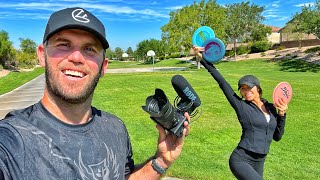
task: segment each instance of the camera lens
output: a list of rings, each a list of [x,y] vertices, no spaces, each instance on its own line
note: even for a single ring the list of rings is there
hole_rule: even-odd
[[[156,89],[155,94],[156,95],[150,96],[148,97],[146,101],[146,106],[141,107],[152,116],[151,117],[151,118],[161,125],[166,129],[170,129],[177,125],[178,121],[176,117],[176,112],[173,106],[171,105],[163,91],[159,89]]]

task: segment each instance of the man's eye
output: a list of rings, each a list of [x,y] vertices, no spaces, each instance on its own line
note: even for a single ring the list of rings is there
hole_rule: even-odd
[[[91,53],[95,53],[97,51],[93,48],[91,47],[88,47],[84,48],[84,50]]]
[[[56,45],[58,46],[56,47],[66,48],[70,47],[70,44],[66,43],[60,43]]]

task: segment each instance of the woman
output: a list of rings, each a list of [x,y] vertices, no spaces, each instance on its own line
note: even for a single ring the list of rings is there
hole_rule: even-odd
[[[272,139],[279,141],[284,133],[284,129],[286,116],[287,105],[282,99],[274,105],[266,100],[262,98],[262,90],[260,86],[260,82],[254,75],[246,75],[241,78],[238,83],[238,88],[242,97],[239,97],[234,91],[229,84],[216,69],[212,64],[202,59],[200,62],[208,71],[218,83],[224,94],[236,113],[242,128],[242,134],[240,142],[231,155],[229,161],[229,166],[233,174],[237,179],[254,180],[263,179],[263,174],[264,164]],[[204,48],[194,47],[193,48],[198,57],[202,58],[202,54],[200,53]]]

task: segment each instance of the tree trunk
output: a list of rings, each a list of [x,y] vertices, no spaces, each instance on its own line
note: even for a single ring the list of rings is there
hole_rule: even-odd
[[[200,60],[201,60],[197,55],[196,58],[197,68],[200,69],[201,67]]]
[[[237,42],[235,37],[234,40],[234,55],[235,61],[237,57],[236,50],[237,49],[236,46]]]
[[[2,59],[0,59],[0,65],[2,65],[3,69],[8,69],[6,61]]]

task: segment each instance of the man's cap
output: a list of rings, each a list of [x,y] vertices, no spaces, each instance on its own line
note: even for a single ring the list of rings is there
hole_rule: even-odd
[[[93,14],[82,8],[76,7],[72,8],[69,8],[63,9],[53,13],[50,17],[47,24],[43,39],[43,43],[48,40],[51,36],[60,31],[68,29],[78,29],[87,31],[95,35],[100,41],[104,49],[106,49],[109,47],[109,43],[106,39],[105,30],[104,26],[100,20],[95,16]]]
[[[241,85],[245,84],[246,85],[252,88],[252,87],[256,86],[260,86],[260,82],[255,76],[251,75],[246,75],[242,77],[238,82],[238,90],[240,89]]]

